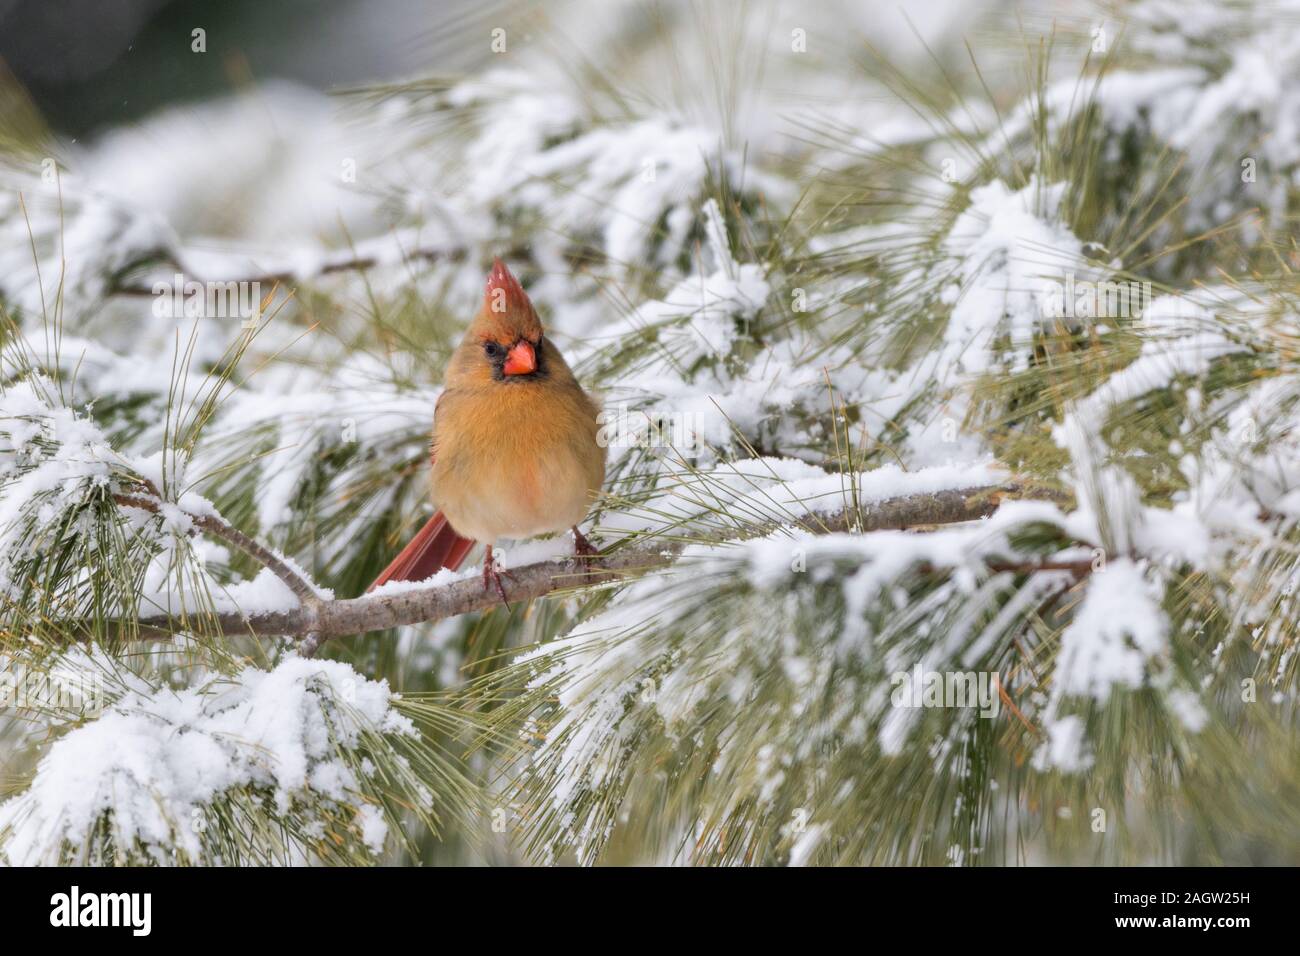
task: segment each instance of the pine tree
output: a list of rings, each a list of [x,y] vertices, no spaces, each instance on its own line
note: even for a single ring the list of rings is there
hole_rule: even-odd
[[[964,44],[955,33],[916,64],[831,42],[836,17],[742,19],[720,3],[588,43],[580,55],[522,54],[488,74],[360,89],[344,98],[358,184],[383,226],[355,238],[347,226],[313,253],[212,247],[93,186],[14,90],[0,98],[0,299],[6,320],[0,378],[0,652],[5,661],[0,861],[151,864],[451,861],[724,864],[1296,863],[1300,858],[1296,598],[1300,466],[1295,223],[1300,167],[1300,44],[1276,29],[1277,5],[1140,2],[1077,33],[998,12],[992,29],[1014,43]],[[590,523],[601,561],[578,566],[558,538],[506,547],[511,605],[482,590],[475,568],[361,595],[428,512],[427,440],[442,371],[495,254],[510,260],[581,379],[602,395],[611,467]],[[798,109],[778,135],[758,80],[768,68],[820,88],[851,81],[862,101]],[[211,297],[251,287],[248,315],[215,313]],[[692,41],[678,73],[655,70],[665,51]]]

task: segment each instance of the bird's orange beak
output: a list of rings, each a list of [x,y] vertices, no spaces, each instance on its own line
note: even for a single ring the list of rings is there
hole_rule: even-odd
[[[517,375],[533,373],[536,369],[536,354],[533,346],[528,340],[521,340],[511,348],[507,355],[506,361],[502,370],[504,375]]]

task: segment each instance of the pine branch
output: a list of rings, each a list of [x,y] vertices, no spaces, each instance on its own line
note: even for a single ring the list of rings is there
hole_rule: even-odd
[[[350,599],[319,599],[312,586],[270,552],[219,520],[202,521],[195,519],[197,526],[240,547],[283,579],[304,602],[293,610],[256,613],[225,612],[209,616],[221,633],[230,635],[302,637],[301,652],[310,657],[328,639],[440,620],[493,607],[500,601],[495,590],[488,590],[476,575],[445,584],[372,594]],[[1029,497],[1044,500],[1063,500],[1060,492],[1010,483],[888,498],[861,509],[847,509],[806,520],[807,530],[813,533],[860,532],[958,523],[991,515],[1005,497]],[[592,559],[573,558],[540,562],[511,570],[506,577],[507,594],[511,601],[526,601],[561,591],[592,587],[670,567],[696,538],[670,539],[654,536]],[[167,615],[146,617],[137,622],[141,636],[170,639],[174,619]],[[754,535],[772,532],[778,524],[752,528]],[[124,503],[143,508],[135,499]]]
[[[378,254],[349,249],[325,258],[312,270],[292,269],[271,270],[260,274],[251,274],[207,280],[195,278],[175,256],[167,256],[162,263],[198,282],[210,281],[221,284],[235,282],[256,285],[289,287],[334,275],[356,272],[362,273],[385,264],[389,257]],[[418,247],[402,251],[402,262],[460,262],[468,256],[470,251],[466,245],[446,244]],[[111,289],[111,294],[127,297],[147,298],[156,296],[152,283],[146,280],[120,278]],[[513,262],[531,261],[531,251],[521,246],[507,246],[502,254]]]
[[[282,557],[229,524],[217,515],[185,512],[196,528],[234,545],[279,577],[304,604],[320,603],[321,598],[317,588],[301,573],[288,565]],[[160,498],[126,494],[115,494],[112,499],[120,505],[140,509],[156,514],[163,514],[163,503]]]

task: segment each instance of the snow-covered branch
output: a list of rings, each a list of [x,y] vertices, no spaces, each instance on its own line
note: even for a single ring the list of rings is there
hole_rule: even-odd
[[[185,513],[192,521],[194,527],[237,547],[263,566],[270,570],[307,606],[321,601],[321,594],[302,572],[294,567],[283,557],[232,526],[217,514],[201,514]],[[156,496],[146,496],[120,493],[114,495],[114,501],[123,506],[135,508],[161,515],[166,512],[166,503]]]
[[[440,620],[493,607],[500,600],[495,591],[485,590],[477,573],[443,571],[424,584],[392,584],[359,598],[322,600],[313,592],[295,608],[221,613],[213,616],[222,633],[303,637],[302,652],[312,655],[324,641],[333,638]],[[840,511],[806,522],[812,533],[859,532],[949,524],[986,517],[1007,497],[1059,497],[1051,491],[1008,483],[886,498],[866,508]],[[671,565],[693,540],[689,538],[668,539],[656,536],[624,546],[589,563],[577,558],[541,561],[508,571],[506,591],[512,601],[526,601],[556,592],[594,586],[633,577]],[[142,635],[156,637],[170,635],[170,619],[162,615],[139,620]],[[200,526],[229,541],[228,528],[223,522],[217,527]]]
[[[368,270],[403,262],[459,262],[467,257],[469,250],[466,245],[450,243],[422,244],[408,248],[403,242],[404,236],[386,237],[338,252],[299,257],[261,269],[250,269],[242,261],[237,264],[217,261],[202,261],[199,273],[188,268],[188,257],[183,264],[176,256],[166,264],[200,282],[239,282],[271,287],[312,281],[343,273],[363,273]],[[152,282],[137,278],[125,278],[111,286],[109,292],[118,296],[147,298],[158,295]],[[522,251],[512,249],[509,254],[514,261],[522,256]]]

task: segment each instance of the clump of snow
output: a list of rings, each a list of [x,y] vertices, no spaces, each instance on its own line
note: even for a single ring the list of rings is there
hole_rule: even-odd
[[[379,854],[383,849],[388,833],[388,823],[381,809],[373,804],[364,804],[357,811],[357,821],[361,829],[362,841],[373,854]]]
[[[956,220],[945,241],[944,251],[956,260],[959,286],[938,359],[937,373],[945,377],[949,370],[973,374],[989,371],[994,357],[993,341],[997,336],[1007,336],[1009,343],[1005,359],[1011,371],[1024,371],[1032,354],[1033,337],[1050,314],[1051,298],[1060,291],[1066,271],[1090,275],[1080,241],[1058,219],[1065,183],[1043,184],[1036,180],[1014,191],[998,180],[972,190],[969,207]]]
[[[655,339],[654,358],[622,373],[607,398],[637,408],[668,409],[683,426],[677,440],[686,452],[701,453],[706,446],[731,446],[736,428],[751,432],[767,410],[778,406],[788,396],[794,369],[778,372],[773,368],[750,370],[733,367],[729,359],[772,292],[762,266],[737,262],[730,247],[717,203],[711,198],[703,205],[708,266],[702,265],[701,274],[678,281],[662,299],[642,303],[608,331],[612,341],[634,341],[643,335]]]
[[[267,568],[261,568],[252,580],[237,582],[223,589],[222,595],[227,601],[216,600],[214,608],[219,611],[226,610],[242,611],[247,614],[261,614],[291,611],[297,608],[300,602],[285,582]]]
[[[153,498],[150,489],[174,492],[176,500],[160,499],[151,508],[121,503],[118,510],[134,534],[128,539],[144,570],[139,589],[133,596],[140,605],[158,610],[237,611],[248,614],[292,610],[299,602],[286,585],[266,568],[250,580],[221,585],[201,566],[193,566],[194,575],[177,574],[178,561],[214,551],[210,542],[194,540],[200,531],[195,519],[220,517],[210,501],[188,488],[186,476],[191,463],[173,451],[131,457],[118,453],[91,417],[61,403],[57,383],[35,372],[13,382],[0,394],[0,590],[24,594],[30,564],[57,548],[73,547],[94,519],[85,506],[95,492]],[[61,583],[70,596],[84,583],[88,570]],[[279,557],[307,580],[291,557]],[[329,589],[315,589],[322,598],[333,597]],[[122,605],[136,603],[119,594]]]
[[[1213,314],[1207,306],[1189,296],[1160,296],[1145,307],[1142,314],[1144,337],[1141,354],[1088,395],[1077,407],[1076,414],[1085,420],[1098,422],[1117,405],[1171,385],[1177,377],[1203,374],[1217,359],[1246,349],[1246,344],[1234,341],[1212,323]]]
[[[8,385],[0,394],[0,591],[23,586],[13,577],[19,567],[38,553],[36,549],[49,544],[41,535],[34,533],[35,527],[54,527],[70,509],[77,509],[93,489],[111,487],[114,473],[126,466],[91,420],[56,402],[57,388],[49,379],[36,373]]]
[[[824,842],[829,831],[829,827],[823,824],[810,824],[796,838],[791,846],[788,863],[792,867],[802,867],[807,865],[819,847]]]
[[[1296,93],[1300,78],[1300,43],[1294,31],[1277,26],[1296,14],[1293,3],[1224,5],[1210,0],[1191,0],[1173,5],[1162,0],[1143,0],[1125,7],[1125,39],[1142,58],[1144,69],[1111,69],[1091,83],[1091,97],[1114,136],[1106,159],[1119,161],[1121,137],[1129,132],[1148,133],[1166,146],[1186,153],[1185,168],[1194,181],[1186,194],[1187,233],[1220,225],[1239,212],[1261,207],[1279,225],[1288,208],[1288,189],[1300,165],[1300,116]],[[990,141],[999,143],[1023,130],[1041,108],[1058,124],[1078,112],[1079,78],[1071,75],[1051,84],[1041,97],[1032,97],[1003,125],[990,126]],[[1252,177],[1240,176],[1247,159]],[[1238,175],[1219,175],[1223,168],[1232,168]],[[1242,230],[1248,234],[1254,226],[1243,221]]]
[[[1151,667],[1161,667],[1168,650],[1169,622],[1159,603],[1164,590],[1159,582],[1149,580],[1140,566],[1129,558],[1118,558],[1090,576],[1080,605],[1062,636],[1060,655],[1054,673],[1055,687],[1058,693],[1094,697],[1104,702],[1114,685],[1139,688],[1146,682]]]
[[[1094,759],[1088,748],[1086,729],[1082,720],[1077,714],[1054,719],[1046,725],[1047,740],[1035,753],[1033,764],[1037,770],[1057,769],[1067,773],[1079,773],[1092,766]]]
[[[355,774],[365,734],[414,735],[410,721],[392,709],[388,684],[365,679],[343,663],[290,657],[269,672],[250,667],[231,678],[214,678],[182,690],[125,691],[99,718],[69,732],[54,742],[41,760],[29,789],[0,805],[0,831],[8,830],[0,854],[11,865],[53,864],[85,853],[97,827],[105,824],[122,853],[140,851],[159,863],[173,860],[177,851],[199,858],[210,807],[236,788],[264,793],[281,809],[356,806],[363,841],[373,852],[381,848],[387,828],[374,807],[360,800],[366,782]]]

